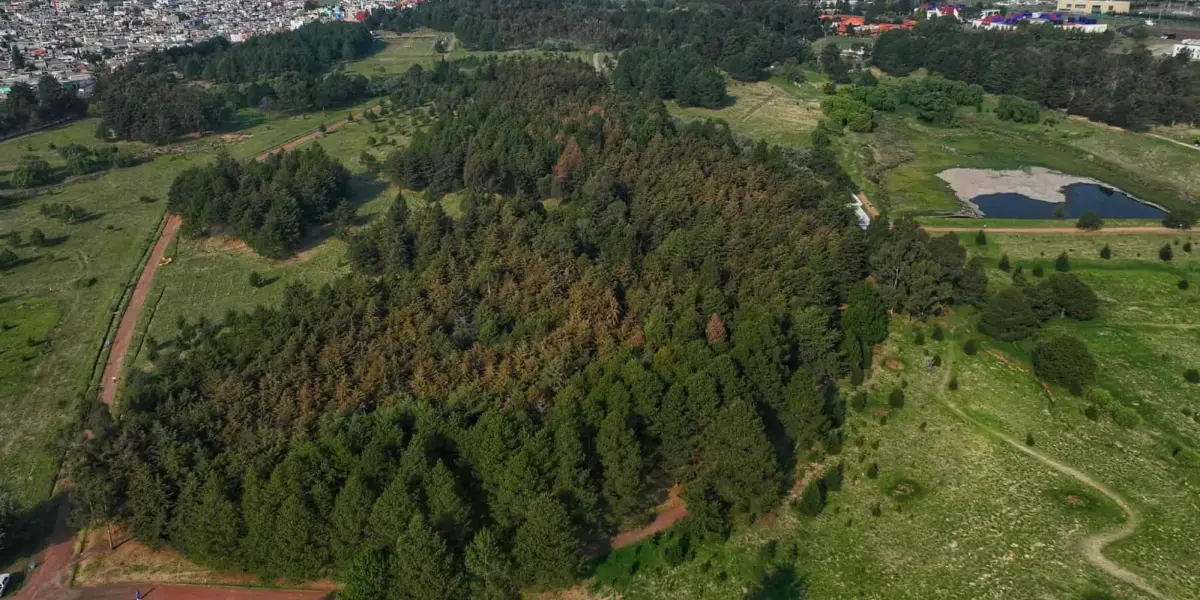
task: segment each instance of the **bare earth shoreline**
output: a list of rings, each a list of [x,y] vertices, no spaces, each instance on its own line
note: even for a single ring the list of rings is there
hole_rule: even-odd
[[[1041,167],[1033,167],[1026,170],[998,170],[963,168],[951,168],[939,173],[938,177],[947,182],[961,201],[968,203],[974,198],[980,195],[1011,193],[1021,194],[1037,200],[1052,203],[1066,203],[1064,188],[1070,184],[1085,183],[1111,187],[1095,179],[1069,175]]]

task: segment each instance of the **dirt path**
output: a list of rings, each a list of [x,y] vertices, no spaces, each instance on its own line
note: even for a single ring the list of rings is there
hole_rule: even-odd
[[[945,406],[961,419],[1048,467],[1097,491],[1119,506],[1126,516],[1126,522],[1109,531],[1085,537],[1081,541],[1081,551],[1087,561],[1108,574],[1156,598],[1163,599],[1168,598],[1152,587],[1138,575],[1113,562],[1103,555],[1103,549],[1110,544],[1131,536],[1141,522],[1141,517],[1123,497],[1079,470],[1056,461],[970,416],[957,405],[943,396],[942,400]],[[946,377],[951,377],[951,364],[947,364]]]
[[[854,194],[861,202],[864,208],[872,219],[876,218],[881,214],[878,210],[869,200],[865,193],[861,191],[859,191]]]
[[[1196,151],[1200,151],[1200,146],[1197,146],[1183,142],[1164,136],[1158,134],[1148,133],[1146,135],[1181,146]]]
[[[1108,227],[1095,231],[1087,231],[1072,227],[1038,228],[1034,227],[1026,228],[985,228],[980,226],[966,227],[921,226],[924,230],[931,233],[948,232],[976,232],[982,229],[987,233],[1016,234],[1059,234],[1090,235],[1107,233],[1116,234],[1178,234],[1183,232],[1179,230],[1162,227],[1151,226],[1143,227]]]
[[[82,600],[133,600],[136,591],[141,591],[144,600],[319,600],[329,597],[332,593],[323,591],[309,591],[220,587],[212,586],[168,585],[154,585],[152,586],[108,586],[100,588],[86,588],[74,590],[67,598]]]
[[[774,102],[783,93],[777,89],[770,93],[767,97],[750,108],[745,114],[740,117],[739,121],[746,121],[758,111],[764,107]]]
[[[679,494],[681,487],[677,485],[670,488],[668,500],[656,509],[658,514],[654,521],[645,527],[621,533],[610,539],[610,547],[615,550],[641,541],[657,533],[668,529],[688,514],[686,506]]]
[[[166,249],[178,231],[182,219],[175,215],[169,215],[162,231],[152,250],[144,269],[138,279],[130,300],[119,322],[102,378],[99,401],[111,407],[117,388],[123,361],[130,347],[141,311],[150,290],[152,280],[165,254]]]
[[[15,597],[24,600],[56,600],[64,598],[83,598],[101,600],[109,598],[133,598],[134,587],[118,587],[89,590],[70,590],[64,578],[69,576],[71,566],[83,557],[71,557],[74,537],[68,523],[69,503],[64,496],[51,534],[40,563]],[[137,281],[130,300],[121,316],[104,371],[98,401],[111,406],[116,394],[124,360],[129,350],[141,312],[152,286],[153,279],[162,262],[167,248],[179,230],[181,217],[170,214],[163,229],[155,243],[145,266]],[[157,600],[171,598],[183,600],[199,599],[256,600],[310,600],[324,597],[327,592],[305,592],[193,586],[156,586],[153,596],[143,591],[143,596]],[[290,140],[255,156],[260,160],[278,152],[290,149],[321,136],[322,132],[317,130]],[[335,130],[347,124],[347,119],[328,125],[326,131]],[[363,117],[361,112],[355,118]]]
[[[327,125],[324,132],[319,129],[292,139],[284,143],[269,149],[256,156],[256,159],[262,160],[274,154],[292,149],[299,145],[321,137],[325,133],[334,131],[346,125],[350,121],[344,119],[328,125]],[[354,115],[355,119],[361,119],[365,113],[361,112]]]

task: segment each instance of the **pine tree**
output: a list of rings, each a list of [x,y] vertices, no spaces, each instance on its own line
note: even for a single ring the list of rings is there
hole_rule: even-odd
[[[328,556],[319,531],[320,522],[315,514],[302,497],[296,494],[290,494],[283,502],[275,516],[272,537],[271,552],[268,558],[268,563],[272,570],[295,580],[306,580],[315,577],[326,563]]]
[[[979,246],[987,246],[987,238],[986,234],[983,230],[979,230],[975,238],[975,243]]]
[[[1100,258],[1107,260],[1111,258],[1112,254],[1111,248],[1107,244],[1100,250]]]
[[[1003,271],[1009,271],[1011,268],[1011,266],[1007,253],[1004,253],[1001,258],[998,265],[998,268]]]
[[[721,426],[710,429],[703,439],[702,479],[736,512],[756,516],[765,514],[779,498],[780,483],[775,456],[760,419],[751,406],[745,400],[732,400],[721,409],[717,419]]]
[[[338,600],[377,600],[386,598],[393,579],[392,558],[386,551],[369,549],[350,557],[348,561],[349,565],[341,577],[345,587],[337,596]]]
[[[631,420],[628,409],[623,406],[610,407],[608,415],[604,419],[597,434],[596,447],[604,474],[602,492],[613,518],[619,519],[632,513],[635,509],[639,500],[642,481],[642,453]]]
[[[576,518],[578,522],[594,522],[597,499],[592,486],[587,457],[582,444],[578,411],[574,402],[563,402],[555,407],[554,441],[557,466],[554,483],[555,493],[562,498]]]
[[[425,478],[424,488],[426,496],[430,524],[444,537],[451,541],[464,541],[469,527],[469,509],[460,492],[455,476],[440,459]]]
[[[226,496],[223,483],[214,473],[208,477],[201,493],[200,500],[192,513],[186,517],[187,529],[185,543],[189,556],[199,562],[219,568],[227,568],[234,565],[238,555],[238,542],[241,538],[241,515],[233,503]]]
[[[1056,271],[1063,272],[1067,272],[1070,270],[1069,259],[1067,253],[1063,251],[1056,259],[1055,263],[1055,267]]]
[[[980,330],[995,338],[1007,341],[1024,339],[1034,335],[1040,326],[1040,322],[1025,294],[1015,287],[1009,287],[1002,290],[990,299],[985,307],[980,320]]]
[[[418,514],[412,517],[407,527],[397,540],[393,560],[394,577],[391,589],[391,596],[399,600],[446,600],[460,597],[463,591],[462,579],[454,563],[454,558],[444,539]]]
[[[330,545],[335,564],[344,565],[359,555],[365,544],[368,533],[367,529],[370,517],[374,496],[365,481],[357,475],[352,475],[346,482],[337,496],[330,518]]]
[[[511,558],[501,545],[499,536],[491,529],[485,528],[477,533],[466,550],[464,564],[466,571],[470,578],[470,598],[482,600],[513,600],[519,597],[514,580],[514,570]]]
[[[1162,246],[1159,251],[1159,258],[1165,262],[1173,260],[1173,250],[1170,244],[1168,243]]]
[[[405,531],[412,516],[418,512],[417,501],[404,478],[397,474],[375,502],[371,510],[368,531],[376,545],[380,547],[388,547],[394,544],[396,539]]]
[[[824,413],[824,400],[813,374],[802,367],[793,374],[786,390],[784,404],[779,412],[778,417],[788,435],[799,450],[803,451],[808,449],[820,439],[828,426],[828,420]]]
[[[797,505],[796,508],[801,514],[811,517],[815,517],[821,513],[825,505],[825,492],[822,480],[816,480],[810,482],[805,488]]]
[[[524,584],[539,589],[563,587],[574,583],[582,563],[582,549],[566,511],[558,501],[547,495],[541,495],[534,498],[526,508],[525,519],[516,532],[513,554],[519,566],[520,579]]]

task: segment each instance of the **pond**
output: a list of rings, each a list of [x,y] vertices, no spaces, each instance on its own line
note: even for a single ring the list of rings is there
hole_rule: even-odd
[[[1066,202],[1049,202],[1032,198],[1022,193],[998,193],[978,195],[971,199],[985,217],[1019,219],[1077,218],[1086,212],[1094,212],[1105,218],[1140,219],[1158,219],[1164,216],[1164,211],[1152,205],[1144,203],[1118,190],[1093,183],[1075,183],[1062,187]],[[1061,207],[1061,213],[1056,213]]]

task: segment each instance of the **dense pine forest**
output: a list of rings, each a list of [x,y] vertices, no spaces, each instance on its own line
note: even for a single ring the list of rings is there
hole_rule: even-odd
[[[233,46],[221,37],[199,44],[152,53],[99,78],[96,92],[102,108],[99,135],[164,144],[185,133],[214,130],[224,124],[235,109],[245,107],[287,110],[325,109],[360,100],[371,90],[366,79],[360,75],[324,74],[335,62],[360,58],[372,49],[373,40],[368,30],[356,23],[312,23],[294,31],[255,37]]]
[[[565,50],[579,45],[612,51],[635,47],[653,47],[670,50],[691,49],[739,80],[765,79],[769,65],[794,57],[803,61],[808,42],[824,35],[815,9],[793,3],[769,1],[726,5],[718,4],[653,8],[645,4],[600,5],[559,0],[523,0],[505,4],[481,3],[475,0],[447,0],[420,4],[412,10],[375,11],[367,23],[371,28],[405,32],[421,27],[453,32],[468,49],[489,50],[542,47],[551,50]]]
[[[1050,27],[1029,27],[1011,31],[970,31],[949,20],[937,19],[919,24],[913,31],[894,30],[881,35],[874,46],[873,62],[891,75],[905,75],[921,67],[950,78],[980,85],[989,93],[1012,95],[1108,124],[1139,130],[1155,125],[1200,124],[1200,103],[1195,102],[1200,89],[1200,64],[1179,56],[1156,56],[1143,46],[1124,52],[1113,51],[1114,33],[1094,34],[1073,33]]]
[[[211,166],[190,169],[180,174],[172,184],[168,198],[168,210],[183,217],[183,233],[195,236],[228,230],[243,240],[258,253],[271,258],[284,258],[289,256],[307,229],[330,220],[337,211],[353,211],[347,204],[349,192],[349,172],[336,160],[328,155],[317,145],[309,149],[273,154],[264,161],[252,160],[240,163],[227,155],[220,156]]]
[[[337,575],[348,598],[513,598],[519,590],[568,586],[584,573],[584,562],[617,530],[642,523],[668,486],[682,482],[690,515],[681,530],[704,539],[771,512],[792,484],[797,462],[840,449],[844,404],[834,383],[841,376],[860,378],[874,345],[886,336],[889,307],[923,317],[954,301],[978,301],[981,271],[968,264],[955,236],[931,239],[911,223],[860,230],[845,203],[847,180],[833,159],[827,130],[818,128],[811,150],[794,151],[743,142],[718,123],[674,124],[660,101],[616,92],[589,64],[566,59],[511,59],[462,69],[447,65],[424,89],[446,107],[434,126],[388,160],[397,182],[426,191],[395,200],[385,216],[349,237],[353,274],[317,289],[289,286],[279,307],[228,314],[222,322],[180,321],[175,339],[152,345],[153,372],[134,374],[114,419],[100,409],[89,420],[95,439],[82,445],[72,468],[80,520],[117,519],[148,544],[172,546],[205,565],[301,579]],[[225,161],[193,177],[257,168],[230,181],[285,180],[293,154],[257,167]],[[464,193],[461,218],[449,219],[435,199],[449,190]],[[880,287],[862,282],[873,270]]]

